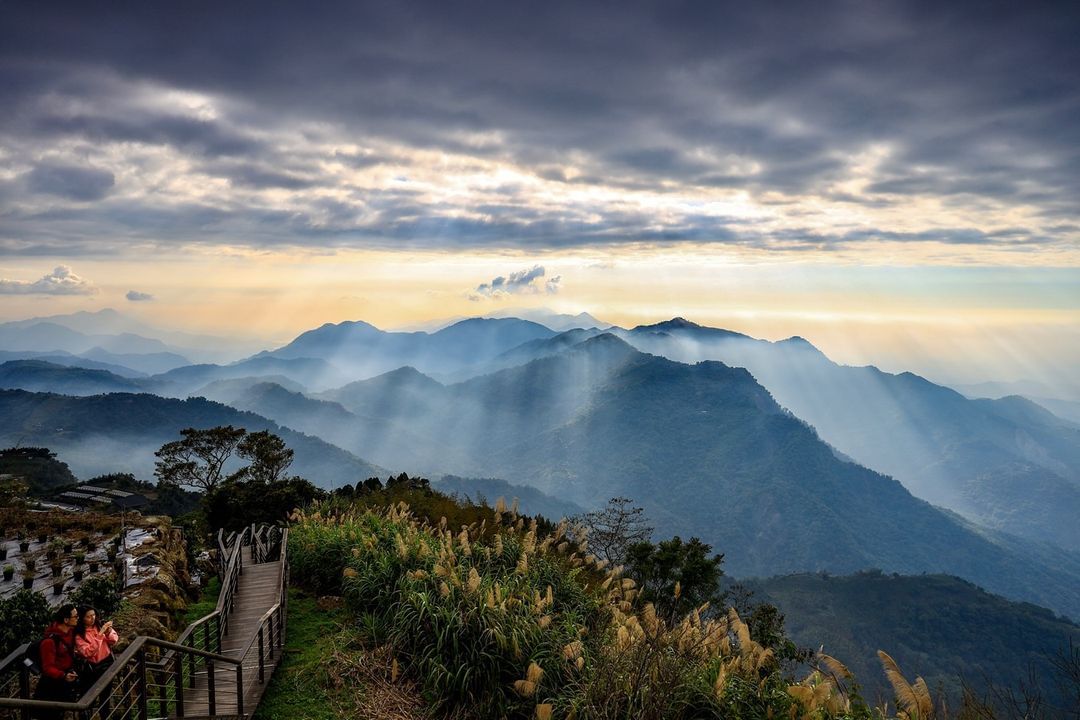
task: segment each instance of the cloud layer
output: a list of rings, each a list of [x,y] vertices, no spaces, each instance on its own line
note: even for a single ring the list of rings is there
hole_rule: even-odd
[[[1048,8],[1012,3],[858,2],[831,0],[822,3],[630,2],[613,9],[577,2],[463,4],[323,3],[307,8],[248,2],[107,8],[86,5],[5,4],[0,18],[0,252],[29,255],[58,251],[118,254],[133,243],[543,249],[620,244],[716,243],[765,249],[816,250],[882,241],[1074,251],[1080,244],[1080,88],[1080,11],[1074,3]]]

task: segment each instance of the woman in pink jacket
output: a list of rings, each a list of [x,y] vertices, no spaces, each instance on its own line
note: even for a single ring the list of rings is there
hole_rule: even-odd
[[[112,647],[119,639],[111,620],[98,627],[96,611],[91,607],[79,607],[79,621],[74,631],[76,656],[85,663],[79,675],[83,693],[93,686],[113,661]]]

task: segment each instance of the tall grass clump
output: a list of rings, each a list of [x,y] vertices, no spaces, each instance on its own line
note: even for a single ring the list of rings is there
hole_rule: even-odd
[[[540,542],[535,521],[527,528],[520,518],[492,533],[486,520],[456,529],[417,520],[403,504],[380,511],[345,512],[323,515],[318,511],[299,517],[290,535],[290,562],[294,578],[320,592],[342,592],[352,610],[364,617],[378,640],[389,643],[406,669],[420,679],[423,692],[433,703],[458,705],[485,716],[529,716],[538,699],[563,692],[571,675],[565,671],[564,648],[574,643],[596,645],[610,617],[601,595],[588,589],[586,563],[569,551],[563,526]]]
[[[375,643],[391,648],[391,678],[407,672],[438,713],[453,717],[547,718],[675,720],[698,718],[870,718],[865,706],[828,672],[816,670],[800,684],[784,677],[773,651],[756,642],[736,612],[702,606],[677,623],[666,623],[651,604],[641,603],[633,580],[585,555],[587,545],[579,528],[568,534],[565,523],[545,531],[536,520],[528,521],[500,502],[472,522],[454,528],[443,518],[436,522],[416,516],[403,501],[387,507],[324,505],[296,515],[288,541],[294,581],[320,594],[342,594],[360,626]]]

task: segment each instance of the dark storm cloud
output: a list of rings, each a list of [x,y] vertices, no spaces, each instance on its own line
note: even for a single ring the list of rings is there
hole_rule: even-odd
[[[115,183],[114,175],[110,172],[87,167],[42,164],[37,166],[24,177],[31,192],[48,194],[79,201],[88,201],[99,200],[106,196]]]
[[[515,163],[540,178],[580,186],[677,193],[687,189],[739,189],[778,207],[808,197],[882,208],[920,198],[947,198],[947,206],[977,209],[984,203],[1031,207],[1057,225],[1075,219],[1080,182],[1080,5],[831,0],[821,3],[671,2],[637,3],[325,3],[309,6],[247,2],[119,5],[6,3],[0,13],[0,143],[23,149],[32,164],[38,155],[74,143],[138,143],[163,147],[192,160],[192,168],[227,179],[235,192],[343,190],[316,170],[320,160],[368,170],[393,161],[379,150],[331,150],[327,155],[274,141],[275,132],[328,134],[361,145],[368,140]],[[666,222],[557,209],[540,218],[504,211],[474,219],[415,197],[371,196],[329,203],[324,195],[297,199],[298,207],[276,210],[224,196],[209,222],[152,207],[99,211],[102,236],[117,228],[188,239],[230,231],[243,238],[276,221],[299,242],[362,243],[395,239],[406,244],[562,246],[623,241],[668,242],[694,240],[772,246],[761,234],[704,216]],[[135,97],[164,87],[219,99],[218,113],[185,113]],[[1028,242],[963,228],[952,233],[896,233],[897,239],[976,243]],[[77,200],[102,198],[109,189],[72,181],[65,196]],[[882,233],[837,230],[830,243],[883,237]],[[17,219],[0,217],[0,241],[32,243],[33,238],[2,233]],[[527,200],[529,190],[507,185],[503,194]],[[859,191],[836,187],[855,178],[864,181]],[[1039,228],[1025,228],[1024,238],[1047,238]],[[88,238],[93,215],[82,215]]]

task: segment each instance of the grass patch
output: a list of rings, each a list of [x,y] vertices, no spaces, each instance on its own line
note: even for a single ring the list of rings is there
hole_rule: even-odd
[[[292,587],[289,591],[289,600],[285,655],[281,665],[277,668],[254,716],[255,720],[336,720],[341,717],[338,710],[345,701],[345,688],[335,688],[330,676],[334,670],[333,657],[337,649],[336,637],[340,634],[345,617],[344,610],[320,610],[315,599]]]
[[[183,620],[184,627],[200,619],[215,610],[220,592],[220,579],[214,575],[202,590],[199,599],[195,602],[188,605]]]

